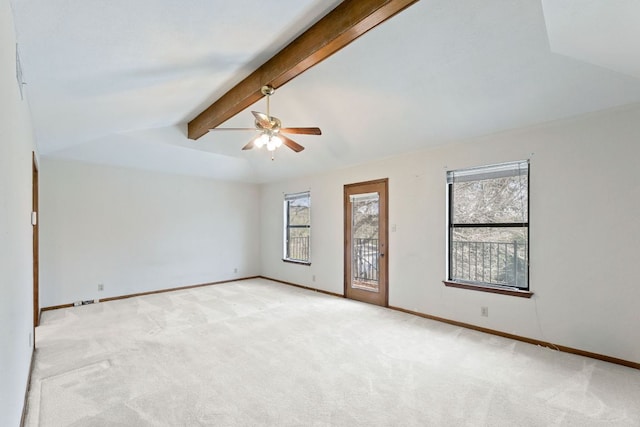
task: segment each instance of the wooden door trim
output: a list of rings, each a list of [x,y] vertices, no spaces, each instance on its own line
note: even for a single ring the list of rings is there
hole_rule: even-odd
[[[389,272],[388,268],[389,262],[389,236],[388,215],[389,205],[388,201],[389,197],[388,178],[374,180],[349,184],[344,184],[343,197],[343,279],[344,285],[343,290],[345,298],[349,298],[350,274],[350,256],[351,246],[350,241],[351,237],[349,232],[348,221],[349,218],[347,206],[349,206],[349,190],[355,187],[382,184],[384,187],[385,196],[380,204],[382,208],[380,214],[384,220],[384,228],[380,233],[385,245],[384,251],[384,255],[380,260],[385,272],[384,278],[379,284],[381,289],[385,289],[381,306],[388,307],[389,287]],[[364,301],[366,302],[378,304],[372,297],[370,301]]]
[[[32,225],[32,229],[33,268],[33,318],[34,334],[33,339],[35,348],[35,327],[39,325],[39,317],[40,312],[39,307],[39,224],[40,220],[38,212],[39,212],[39,176],[37,160],[35,152],[32,152],[32,212],[36,212],[36,221],[35,225]]]

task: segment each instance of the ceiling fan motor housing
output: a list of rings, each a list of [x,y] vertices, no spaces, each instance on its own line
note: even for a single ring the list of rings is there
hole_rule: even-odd
[[[269,98],[276,90],[270,85],[263,85],[260,92],[267,98],[267,114],[255,111],[251,111],[255,118],[255,129],[261,132],[254,137],[251,141],[242,148],[242,150],[248,150],[255,147],[260,148],[265,145],[269,151],[273,151],[282,145],[285,145],[293,151],[298,152],[304,150],[304,147],[282,133],[287,133],[313,135],[321,135],[320,128],[305,128],[301,127],[295,128],[288,127],[282,129],[282,124],[279,118],[270,115],[270,105]],[[241,130],[251,130],[242,128]]]
[[[275,118],[277,117],[270,116],[269,119],[269,126],[263,126],[262,122],[256,119],[255,121],[255,125],[257,129],[262,130],[270,130],[274,132],[278,132],[280,129],[282,124],[280,120],[281,119]]]

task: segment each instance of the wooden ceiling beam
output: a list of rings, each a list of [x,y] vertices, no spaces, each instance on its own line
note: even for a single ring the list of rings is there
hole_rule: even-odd
[[[263,97],[261,87],[268,84],[276,89],[344,47],[371,29],[392,17],[419,0],[345,0],[311,27],[188,123],[188,137],[195,140],[242,111]]]

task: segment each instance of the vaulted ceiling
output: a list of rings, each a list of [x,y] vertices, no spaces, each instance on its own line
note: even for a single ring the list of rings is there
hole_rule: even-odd
[[[267,151],[240,151],[252,136],[251,132],[211,132],[195,141],[187,138],[187,123],[341,2],[337,0],[224,1],[220,0],[108,0],[12,0],[20,58],[39,149],[43,156],[249,182],[266,182],[338,168],[473,137],[640,102],[640,0],[421,0],[277,90],[271,99],[271,112],[287,126],[319,126],[323,136],[294,136],[306,149],[299,154],[281,147],[272,162]],[[252,110],[265,111],[263,99],[224,123],[221,127],[253,127]]]

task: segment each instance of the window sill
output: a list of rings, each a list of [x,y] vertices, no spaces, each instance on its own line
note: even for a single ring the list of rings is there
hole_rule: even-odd
[[[531,298],[534,294],[533,292],[529,291],[514,289],[504,288],[495,286],[464,283],[449,281],[446,280],[442,282],[446,285],[444,286],[486,292],[500,294],[519,297],[526,298]]]
[[[296,260],[288,259],[282,259],[283,262],[295,264],[310,266],[311,264],[311,262],[305,261]]]

